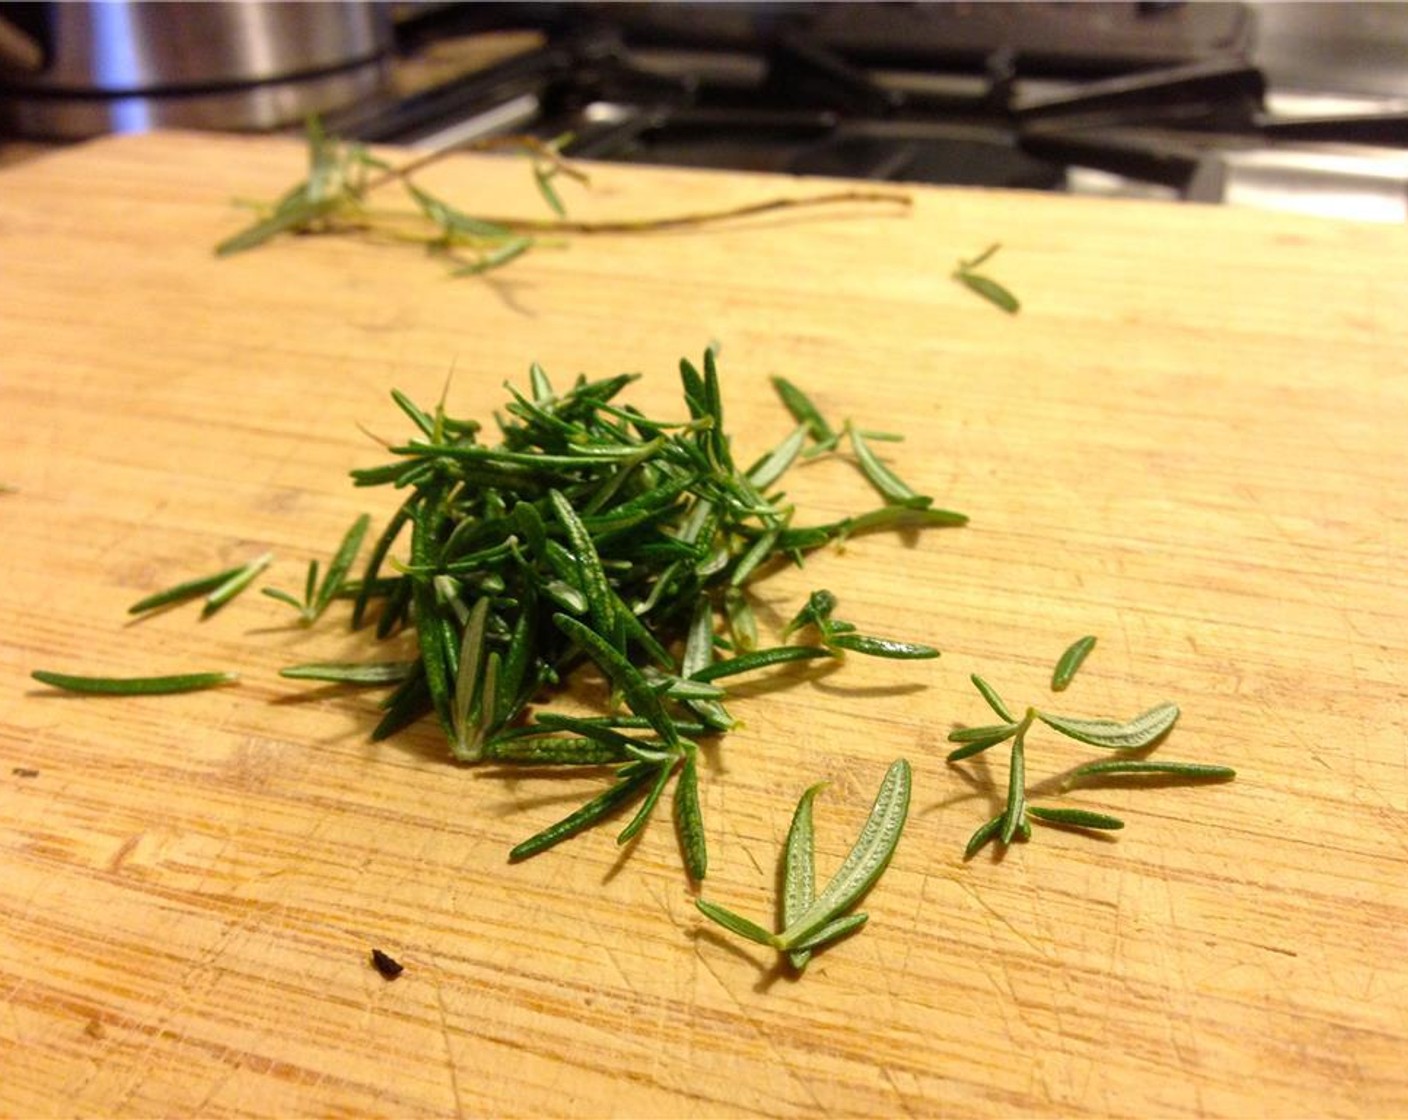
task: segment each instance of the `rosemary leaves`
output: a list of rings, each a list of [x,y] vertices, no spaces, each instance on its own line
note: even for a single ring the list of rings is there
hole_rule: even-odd
[[[1010,740],[1007,798],[1003,811],[980,826],[969,839],[963,858],[970,858],[994,838],[1003,845],[1030,838],[1032,821],[1051,826],[1102,831],[1123,829],[1125,823],[1117,817],[1076,808],[1029,805],[1026,775],[1026,738],[1032,727],[1039,722],[1075,741],[1127,755],[1116,759],[1082,764],[1067,774],[1061,784],[1063,791],[1079,784],[1089,785],[1113,778],[1136,778],[1150,775],[1194,781],[1223,781],[1235,778],[1235,770],[1222,766],[1161,760],[1156,762],[1128,755],[1154,748],[1170,731],[1180,715],[1178,706],[1164,702],[1126,721],[1066,717],[1029,706],[1019,718],[986,680],[974,673],[970,681],[1001,722],[957,729],[948,738],[958,745],[946,757],[950,764],[969,758]],[[1079,639],[1063,653],[1053,674],[1052,690],[1064,688],[1095,643],[1094,636]]]
[[[823,786],[815,785],[804,792],[798,803],[781,858],[780,931],[775,933],[719,905],[697,897],[695,906],[713,922],[746,939],[779,950],[797,972],[805,968],[812,953],[852,934],[867,922],[868,914],[851,912],[888,866],[905,826],[910,798],[912,772],[906,759],[894,761],[884,777],[867,820],[849,854],[821,892],[816,893],[812,803]]]
[[[512,849],[511,860],[530,858],[618,815],[626,815],[616,840],[627,844],[641,833],[667,793],[684,865],[692,880],[704,878],[708,861],[700,794],[700,740],[733,728],[728,689],[735,678],[792,663],[833,662],[855,654],[905,660],[938,657],[933,646],[868,634],[835,617],[836,597],[814,591],[776,646],[762,645],[748,586],[759,575],[855,533],[900,527],[955,526],[967,521],[905,483],[854,423],[828,424],[800,388],[779,380],[775,386],[798,425],[750,465],[739,464],[724,424],[724,400],[713,347],[699,366],[681,361],[682,419],[652,418],[618,399],[635,378],[624,375],[558,389],[540,366],[531,368],[527,389],[511,388],[492,443],[477,422],[422,408],[397,391],[392,397],[415,431],[387,463],[353,472],[356,486],[395,486],[405,495],[355,584],[354,626],[374,620],[378,637],[413,628],[419,653],[416,661],[294,666],[285,676],[353,684],[393,684],[377,738],[433,714],[458,762],[615,771],[605,789]],[[852,518],[802,526],[779,484],[793,464],[807,455],[843,455],[841,436],[881,504]],[[605,680],[613,702],[591,719],[542,710],[530,719],[529,703],[587,664]],[[326,598],[311,570],[303,602],[276,595],[302,608]],[[361,521],[339,551],[340,558],[361,539]],[[387,562],[398,542],[409,552],[405,562]]]

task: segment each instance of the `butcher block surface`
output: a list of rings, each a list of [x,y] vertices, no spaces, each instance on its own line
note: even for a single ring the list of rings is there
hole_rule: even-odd
[[[211,248],[247,220],[232,199],[274,197],[303,173],[302,146],[283,140],[167,134],[100,141],[0,171],[0,1114],[32,1115],[997,1116],[1391,1116],[1408,1108],[1408,230],[1201,207],[919,187],[910,209],[877,203],[766,215],[701,231],[586,237],[533,251],[490,279],[457,279],[415,248],[339,238],[290,238],[224,261]],[[345,603],[309,630],[273,599],[249,593],[206,621],[192,604],[133,621],[125,607],[153,590],[273,551],[264,585],[294,590],[361,511],[383,524],[401,495],[352,487],[347,474],[408,434],[389,390],[488,421],[536,359],[557,379],[642,372],[626,398],[653,413],[681,416],[676,364],[717,339],[733,447],[747,461],[791,430],[768,379],[781,373],[808,390],[828,416],[907,435],[882,454],[913,487],[972,517],[969,527],[857,537],[757,586],[763,630],[773,637],[813,588],[828,587],[863,631],[939,646],[937,662],[849,661],[834,672],[786,672],[739,689],[740,728],[703,753],[702,801],[712,863],[701,892],[688,882],[665,814],[623,850],[608,826],[518,865],[507,850],[605,786],[605,774],[560,777],[455,766],[433,724],[372,744],[379,695],[280,679],[289,663],[405,655],[349,628]],[[1237,767],[1234,783],[1083,789],[1045,801],[1118,814],[1129,827],[1105,838],[1040,827],[1030,842],[963,862],[964,842],[1005,796],[1006,747],[975,763],[946,766],[947,732],[985,719],[974,671],[1016,704],[1121,719],[1169,699],[1184,711],[1160,755]],[[800,792],[826,781],[814,809],[821,876],[849,849],[887,765],[900,756],[915,769],[911,819],[891,867],[865,902],[869,925],[792,977],[762,949],[705,925],[695,894],[770,922],[779,850]],[[757,176],[601,166],[563,192],[574,218],[638,218],[817,192],[835,185]],[[428,170],[422,182],[476,213],[544,216],[525,165],[507,156],[459,156]],[[114,676],[234,669],[239,685],[166,698],[62,696],[28,678],[39,668]],[[877,498],[846,459],[801,466],[787,487],[804,524],[870,508]],[[955,260],[1003,242],[987,269],[1024,301],[1009,317],[951,280]],[[1033,786],[1099,753],[1038,729],[1027,744]],[[1068,692],[1052,697],[1049,672],[1064,646],[1087,632],[1100,641]],[[368,962],[376,947],[406,966],[388,982]]]

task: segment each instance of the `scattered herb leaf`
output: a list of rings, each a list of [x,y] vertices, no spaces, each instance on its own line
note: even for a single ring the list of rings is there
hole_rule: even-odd
[[[36,669],[30,676],[40,682],[62,690],[84,693],[110,695],[147,695],[170,694],[200,690],[236,683],[239,674],[226,672],[203,672],[166,676],[136,677],[103,677],[83,676]]]
[[[1075,640],[1060,656],[1053,671],[1051,686],[1053,691],[1064,691],[1070,684],[1074,676],[1096,644],[1097,638],[1091,634]]]

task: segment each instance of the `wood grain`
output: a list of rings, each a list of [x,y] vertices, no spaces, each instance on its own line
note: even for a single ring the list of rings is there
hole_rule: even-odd
[[[491,282],[455,281],[412,250],[305,238],[217,262],[209,248],[241,222],[229,198],[272,196],[300,171],[301,150],[281,141],[165,135],[100,142],[0,172],[0,479],[15,490],[0,496],[0,1113],[96,1115],[1401,1115],[1408,1111],[1408,770],[1405,545],[1408,540],[1408,232],[1228,210],[921,188],[909,216],[865,207],[670,235],[588,239],[531,255]],[[535,358],[554,374],[644,372],[635,401],[676,412],[675,362],[718,340],[736,446],[761,451],[789,427],[766,382],[780,372],[812,390],[828,414],[909,434],[885,454],[913,484],[974,518],[968,529],[858,539],[760,587],[766,619],[782,619],[821,585],[867,630],[940,645],[939,663],[864,663],[738,701],[747,725],[708,756],[702,794],[713,859],[706,896],[755,917],[772,912],[774,862],[798,793],[825,778],[816,813],[821,873],[842,858],[888,761],[903,754],[916,768],[912,822],[860,935],[819,957],[800,983],[776,975],[764,953],[701,929],[670,829],[654,824],[626,854],[597,834],[516,867],[504,853],[594,786],[454,768],[432,726],[372,746],[375,695],[298,686],[275,675],[290,661],[364,656],[367,639],[334,624],[302,632],[275,602],[249,595],[203,623],[189,607],[130,624],[125,604],[168,583],[275,550],[269,582],[292,588],[361,510],[387,517],[396,495],[351,489],[345,472],[379,457],[357,425],[399,436],[390,387],[433,401],[450,371],[454,409],[486,417]],[[979,670],[1015,704],[1041,700],[1060,650],[1084,632],[1101,642],[1056,710],[1121,716],[1171,698],[1185,708],[1165,754],[1238,766],[1232,785],[1078,791],[1068,803],[1121,814],[1130,826],[1111,842],[1046,829],[999,860],[960,861],[964,840],[1000,798],[1006,763],[946,768],[944,735],[984,711],[966,676]],[[568,203],[579,217],[622,217],[719,206],[826,186],[748,176],[600,167]],[[109,700],[56,697],[27,680],[39,667],[91,673],[238,668],[241,686],[188,696]],[[522,165],[487,157],[450,160],[429,180],[473,209],[536,213]],[[868,490],[846,463],[804,469],[791,490],[810,520],[860,509]],[[949,280],[953,261],[1003,240],[991,271],[1024,299],[1019,317],[1004,317]],[[1032,737],[1028,772],[1038,782],[1091,754],[1050,735]],[[389,984],[367,962],[374,945],[407,965]]]

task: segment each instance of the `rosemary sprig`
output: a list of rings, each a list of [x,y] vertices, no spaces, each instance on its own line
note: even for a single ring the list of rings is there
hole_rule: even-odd
[[[866,913],[850,913],[888,866],[904,829],[910,797],[911,773],[907,760],[897,759],[888,769],[861,833],[845,860],[823,890],[815,894],[815,880],[812,802],[822,786],[813,786],[800,797],[782,854],[781,928],[776,934],[724,907],[697,897],[695,906],[715,923],[746,939],[779,950],[797,972],[805,968],[812,953],[856,932],[869,919]]]
[[[541,244],[538,236],[644,233],[734,220],[777,211],[851,203],[911,205],[909,195],[894,191],[844,190],[797,198],[776,198],[724,209],[647,218],[589,222],[569,221],[556,182],[564,177],[585,183],[587,175],[562,156],[562,149],[573,139],[568,135],[547,141],[525,136],[492,137],[431,152],[394,167],[361,145],[329,136],[316,118],[310,118],[306,127],[308,175],[270,205],[261,207],[254,223],[216,245],[216,255],[224,257],[252,249],[285,234],[358,233],[421,244],[452,264],[453,275],[477,275],[502,267]],[[527,156],[536,188],[555,216],[549,221],[473,216],[419,186],[413,176],[454,151],[512,149]],[[404,188],[414,208],[408,212],[389,212],[367,206],[368,195],[397,182]]]
[[[128,696],[170,694],[200,690],[236,683],[239,678],[238,674],[229,672],[202,672],[165,676],[133,677],[106,677],[84,676],[44,670],[33,670],[30,677],[40,682],[62,690],[92,694]]]
[[[1003,811],[980,826],[970,837],[963,856],[966,860],[995,838],[1004,846],[1030,835],[1030,821],[1060,827],[1093,830],[1118,830],[1125,826],[1118,818],[1081,809],[1031,805],[1027,802],[1026,737],[1037,721],[1078,742],[1120,752],[1144,751],[1156,746],[1174,725],[1180,712],[1176,704],[1163,703],[1127,721],[1070,718],[1030,707],[1017,719],[995,689],[976,673],[970,679],[981,696],[1003,723],[963,728],[951,732],[948,740],[959,744],[946,758],[952,764],[1011,740],[1007,797]],[[1197,780],[1231,780],[1236,772],[1228,767],[1205,764],[1123,758],[1083,764],[1066,776],[1061,789],[1115,777],[1157,776]],[[1062,656],[1062,665],[1074,671],[1067,663],[1073,656],[1070,649]],[[1096,639],[1083,639],[1087,651]]]
[[[1000,244],[994,243],[973,259],[960,260],[951,277],[1004,312],[1015,315],[1020,309],[1020,301],[1006,287],[990,277],[976,270],[1000,250]]]

